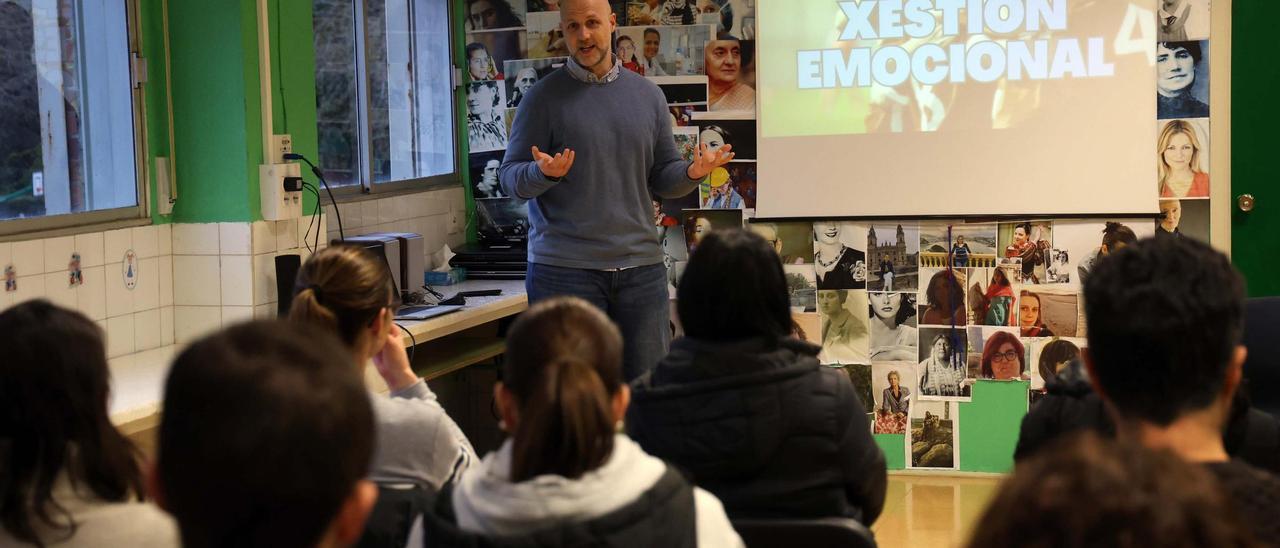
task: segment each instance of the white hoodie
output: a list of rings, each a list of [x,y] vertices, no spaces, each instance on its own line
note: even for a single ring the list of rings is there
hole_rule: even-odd
[[[518,483],[509,482],[512,442],[508,439],[499,450],[486,456],[481,463],[466,470],[452,493],[452,501],[459,528],[465,531],[492,536],[513,535],[543,529],[560,522],[581,522],[602,516],[633,502],[658,481],[667,468],[664,462],[645,453],[641,447],[624,435],[618,433],[615,437],[613,451],[605,464],[575,480],[555,475],[544,475]],[[694,487],[696,538],[699,547],[740,547],[744,544],[732,527],[720,501],[707,491]],[[415,524],[408,546],[421,546],[421,522]]]

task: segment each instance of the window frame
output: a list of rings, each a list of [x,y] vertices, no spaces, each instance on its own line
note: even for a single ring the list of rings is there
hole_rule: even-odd
[[[358,53],[355,60],[356,72],[357,120],[359,175],[359,184],[332,187],[333,201],[326,194],[322,194],[320,204],[327,205],[338,204],[413,192],[435,190],[462,186],[462,152],[457,111],[459,107],[457,67],[457,33],[455,27],[455,3],[451,0],[440,0],[446,5],[449,60],[450,104],[450,118],[452,122],[454,171],[449,173],[378,183],[374,183],[371,140],[372,105],[368,99],[371,86],[370,73],[367,66],[369,54],[367,37],[368,31],[367,0],[352,0],[356,27],[355,45]],[[416,35],[410,35],[411,43],[416,45],[418,41]],[[405,0],[412,4],[415,0]]]
[[[131,86],[130,91],[131,117],[133,125],[136,205],[124,207],[46,216],[8,219],[0,219],[0,241],[18,240],[35,233],[63,232],[80,233],[117,226],[130,226],[150,223],[150,195],[149,188],[150,172],[147,161],[150,152],[147,143],[146,112],[145,98],[149,77],[141,73],[146,64],[141,33],[140,0],[124,0]],[[84,24],[78,17],[74,24],[78,33]]]

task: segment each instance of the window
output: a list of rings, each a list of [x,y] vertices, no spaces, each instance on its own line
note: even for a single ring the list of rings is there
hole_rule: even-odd
[[[456,180],[455,130],[448,0],[313,0],[319,163],[330,185],[369,192],[421,183],[452,182]]]
[[[132,54],[137,51],[135,3],[109,0],[0,0],[0,222],[0,231],[10,233],[143,215],[138,199],[141,187],[141,92],[133,79]]]

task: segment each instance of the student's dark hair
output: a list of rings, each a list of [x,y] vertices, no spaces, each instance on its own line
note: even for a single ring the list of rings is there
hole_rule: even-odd
[[[1030,546],[1066,548],[1140,548],[1148,546],[1187,548],[1206,546],[1229,548],[1260,547],[1221,490],[1203,488],[1217,482],[1205,468],[1186,462],[1168,451],[1153,451],[1131,441],[1112,441],[1090,431],[1057,439],[1050,449],[1041,451],[1019,464],[987,507],[967,545],[972,548],[999,546]]]
[[[1205,408],[1214,401],[1222,389],[1228,363],[1241,340],[1243,324],[1244,282],[1225,255],[1191,238],[1148,238],[1126,247],[1098,261],[1083,287],[1089,350],[1093,360],[1095,380],[1121,414],[1165,426],[1187,411]]]
[[[964,307],[964,290],[951,269],[945,269],[936,273],[931,277],[926,290],[926,299],[929,307],[936,308],[947,312],[952,316]],[[942,302],[942,297],[938,294],[945,286],[950,286],[949,298],[951,302],[947,303]]]
[[[1079,348],[1069,340],[1056,339],[1044,344],[1038,362],[1038,369],[1043,380],[1047,383],[1057,378],[1056,366],[1060,363],[1067,362],[1077,358],[1080,354]]]
[[[1193,59],[1194,63],[1198,65],[1201,61],[1203,56],[1202,50],[1198,41],[1183,41],[1179,42],[1169,41],[1160,41],[1159,46],[1166,48],[1172,51],[1179,49],[1183,49],[1187,51]]]
[[[284,321],[256,321],[235,326],[195,342],[177,357],[166,380],[156,462],[163,504],[179,523],[183,545],[188,548],[239,546],[308,547],[316,545],[370,466],[374,440],[373,413],[358,369],[351,366],[352,357],[333,335]]]
[[[551,474],[573,479],[602,466],[612,453],[615,429],[612,398],[622,387],[622,339],[618,328],[598,309],[578,298],[562,297],[542,301],[520,315],[507,336],[507,358],[504,364],[502,382],[515,398],[520,418],[514,432],[510,476],[512,482],[520,482],[540,475]]]
[[[497,12],[497,26],[491,28],[498,28],[519,27],[524,26],[507,0],[467,0],[466,7],[468,17],[470,14],[470,9],[473,4],[481,1],[488,2]],[[480,29],[471,29],[474,30],[492,30],[488,28]]]
[[[677,311],[686,334],[692,338],[710,341],[728,341],[759,337],[786,337],[790,332],[791,321],[790,302],[785,273],[776,251],[763,237],[748,230],[736,228],[711,232],[705,237],[689,259],[677,292]]]
[[[334,245],[316,252],[301,266],[296,278],[293,300],[288,319],[320,328],[336,335],[350,348],[356,344],[360,334],[386,307],[394,305],[398,296],[394,283],[385,262],[363,247],[351,245]]]
[[[1109,253],[1116,251],[1116,244],[1120,244],[1131,245],[1137,241],[1137,237],[1132,229],[1118,222],[1107,222],[1104,226],[1102,244],[1107,247]]]
[[[1004,344],[1012,344],[1018,355],[1019,367],[1020,372],[1025,368],[1025,359],[1024,354],[1025,348],[1016,335],[1005,331],[996,331],[984,344],[984,348],[980,363],[981,365],[981,376],[985,378],[992,378],[994,375],[993,369],[991,365],[995,355]]]
[[[894,319],[895,326],[902,326],[907,320],[916,315],[915,304],[913,298],[914,294],[908,293],[894,293],[899,299],[899,307]],[[874,305],[869,302],[869,317],[875,317]]]
[[[136,447],[113,427],[108,414],[110,376],[101,328],[82,314],[56,306],[42,299],[23,303],[0,313],[0,347],[5,355],[0,360],[0,526],[17,541],[42,546],[74,536],[77,526],[74,516],[51,495],[56,483],[63,474],[80,492],[110,502],[142,499],[144,491]],[[56,538],[42,538],[39,531],[57,531]]]

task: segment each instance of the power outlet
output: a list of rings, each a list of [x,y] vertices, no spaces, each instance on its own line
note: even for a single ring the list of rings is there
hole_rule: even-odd
[[[261,205],[261,212],[264,219],[273,221],[300,218],[302,210],[302,191],[285,191],[283,187],[285,177],[300,177],[300,166],[296,163],[280,163],[260,166],[260,177],[259,181]]]
[[[292,142],[291,135],[287,134],[280,134],[276,135],[272,135],[272,158],[266,159],[266,163],[276,164],[285,163],[284,154],[292,153]]]

